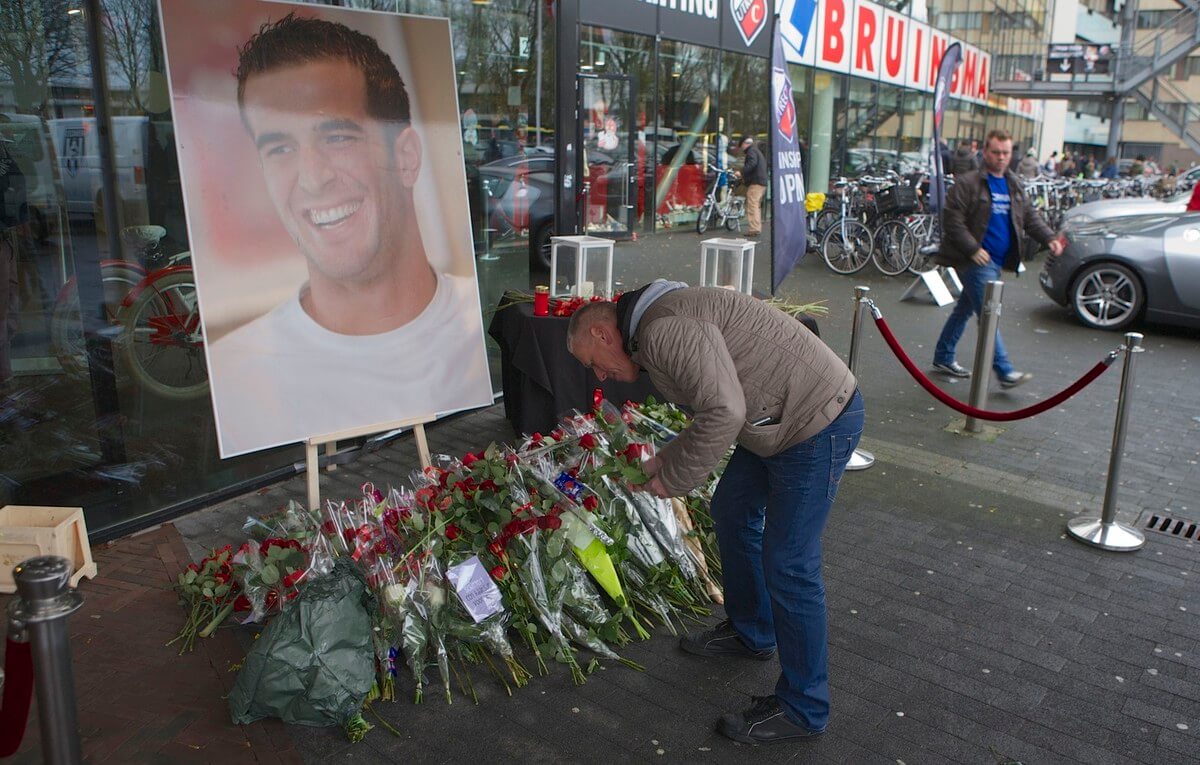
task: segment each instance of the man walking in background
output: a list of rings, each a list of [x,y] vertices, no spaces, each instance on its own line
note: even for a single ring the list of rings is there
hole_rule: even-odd
[[[748,236],[757,237],[761,234],[762,224],[762,203],[768,181],[765,159],[755,144],[752,136],[745,136],[741,142],[744,159],[741,176],[747,186],[746,197]]]
[[[1020,179],[1008,169],[1012,151],[1012,138],[1004,130],[992,130],[985,141],[983,169],[960,176],[948,194],[943,216],[944,238],[936,260],[939,265],[954,267],[962,278],[963,290],[939,337],[933,363],[934,369],[954,377],[967,378],[972,373],[956,362],[955,351],[970,316],[980,315],[986,282],[1000,279],[1002,268],[1015,272],[1025,255],[1023,248],[1026,234],[1049,248],[1055,256],[1061,253],[1062,245],[1051,228],[1034,208],[1025,194]],[[1030,380],[1032,375],[1014,370],[1001,337],[997,331],[993,366],[1003,388],[1011,388]]]

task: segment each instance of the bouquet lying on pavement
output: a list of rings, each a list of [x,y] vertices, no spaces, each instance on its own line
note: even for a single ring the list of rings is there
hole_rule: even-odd
[[[719,569],[708,503],[715,478],[683,500],[664,500],[634,489],[647,481],[641,464],[688,423],[678,408],[652,402],[618,408],[604,401],[591,413],[567,417],[550,435],[532,434],[513,447],[495,444],[460,458],[438,455],[431,466],[412,473],[408,485],[382,491],[366,483],[360,497],[328,504],[316,513],[294,504],[269,517],[249,520],[244,528],[253,538],[236,551],[228,547],[179,580],[187,594],[201,581],[184,636],[184,649],[236,607],[243,622],[265,622],[305,601],[305,591],[344,564],[357,568],[371,595],[368,642],[375,676],[364,702],[395,699],[398,684],[410,685],[415,703],[433,691],[452,704],[456,691],[476,701],[475,676],[482,670],[509,693],[561,663],[579,684],[605,661],[639,667],[619,654],[633,639],[647,639],[656,625],[675,632],[686,620],[707,614],[710,601],[720,602]],[[366,722],[354,715],[351,733],[361,737]],[[275,708],[289,708],[287,698],[272,698]]]

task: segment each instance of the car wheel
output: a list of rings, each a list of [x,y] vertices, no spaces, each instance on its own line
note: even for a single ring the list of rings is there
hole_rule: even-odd
[[[1072,285],[1070,293],[1071,304],[1077,316],[1087,326],[1114,331],[1124,329],[1135,321],[1144,309],[1145,292],[1139,277],[1128,267],[1115,263],[1094,263],[1079,272]]]
[[[547,221],[535,229],[529,240],[529,256],[531,273],[536,272],[548,273],[551,265],[551,249],[552,221]]]

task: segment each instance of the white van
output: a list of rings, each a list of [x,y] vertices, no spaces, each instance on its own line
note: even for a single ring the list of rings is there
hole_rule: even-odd
[[[68,215],[73,219],[102,222],[104,204],[96,123],[94,118],[64,118],[49,120],[51,134],[56,152]],[[147,196],[146,176],[149,118],[144,116],[122,116],[112,118],[118,190],[124,204],[124,223],[132,225],[146,222]]]

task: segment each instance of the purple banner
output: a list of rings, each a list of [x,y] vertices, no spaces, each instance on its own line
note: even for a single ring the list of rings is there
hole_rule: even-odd
[[[962,49],[960,43],[954,42],[943,54],[935,83],[933,99],[933,145],[933,161],[934,171],[930,186],[930,207],[935,212],[941,211],[945,194],[945,170],[941,148],[941,127],[954,73],[962,58]]]
[[[770,133],[773,184],[772,203],[772,295],[805,254],[807,229],[805,202],[805,187],[796,113],[791,83],[781,39],[781,26],[776,16],[772,37],[771,76],[772,129]]]

